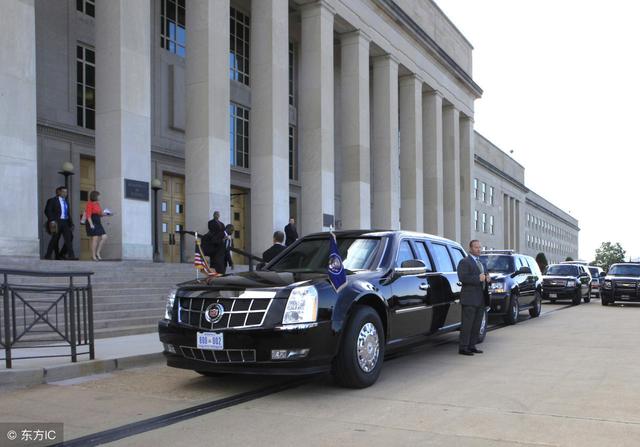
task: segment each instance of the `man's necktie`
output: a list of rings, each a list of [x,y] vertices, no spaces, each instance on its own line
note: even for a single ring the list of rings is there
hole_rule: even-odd
[[[476,263],[481,274],[484,273],[484,267],[481,262],[477,259],[476,258]]]

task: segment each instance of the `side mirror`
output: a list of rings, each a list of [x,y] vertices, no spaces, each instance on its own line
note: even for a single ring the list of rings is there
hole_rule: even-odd
[[[530,274],[532,273],[531,268],[527,266],[524,266],[520,268],[519,271],[521,274]]]
[[[601,277],[599,278],[603,278],[606,277],[606,272],[602,271],[604,272],[600,272],[599,276]]]
[[[401,263],[401,267],[394,269],[395,274],[399,276],[404,276],[419,275],[427,273],[427,269],[425,263],[421,260],[415,259],[410,260],[406,260]]]

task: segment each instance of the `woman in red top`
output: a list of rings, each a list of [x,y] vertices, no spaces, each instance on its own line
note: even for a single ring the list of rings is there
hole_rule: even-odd
[[[100,195],[98,191],[91,191],[85,210],[87,235],[91,238],[92,258],[95,261],[102,260],[101,253],[102,246],[107,238],[107,236],[101,222],[101,218],[104,214],[98,201]]]

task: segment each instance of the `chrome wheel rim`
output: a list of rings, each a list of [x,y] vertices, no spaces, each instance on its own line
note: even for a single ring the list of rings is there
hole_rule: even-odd
[[[541,299],[538,295],[537,297],[536,302],[536,308],[538,313],[540,313],[541,309],[541,304],[542,306]]]
[[[380,350],[378,333],[374,324],[368,321],[360,330],[357,341],[357,356],[358,364],[362,371],[369,373],[374,369],[378,362]]]
[[[482,321],[481,319],[480,333],[481,335],[485,333],[486,331],[486,325],[487,315],[486,310],[483,314]]]
[[[519,311],[519,307],[517,299],[514,298],[513,301],[514,303],[512,307],[512,316],[515,321],[518,317]]]

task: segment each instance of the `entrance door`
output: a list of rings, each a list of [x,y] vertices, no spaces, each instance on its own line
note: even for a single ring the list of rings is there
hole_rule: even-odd
[[[95,160],[88,158],[80,158],[80,209],[75,213],[74,222],[79,222],[81,214],[84,212],[91,191],[95,190]],[[80,238],[80,260],[89,260],[92,258],[91,251],[91,240],[87,235],[84,227],[79,228]]]
[[[162,199],[160,208],[161,212],[163,253],[165,262],[180,262],[180,245],[179,247],[180,235],[175,232],[184,229],[185,221],[185,181],[184,177],[171,174],[163,173],[163,182]]]
[[[246,223],[246,208],[248,191],[239,188],[231,187],[231,222],[234,226],[234,247],[242,250],[246,250],[246,242],[247,232],[245,227]],[[234,264],[247,264],[248,260],[243,256],[236,253],[232,253],[232,257]]]

